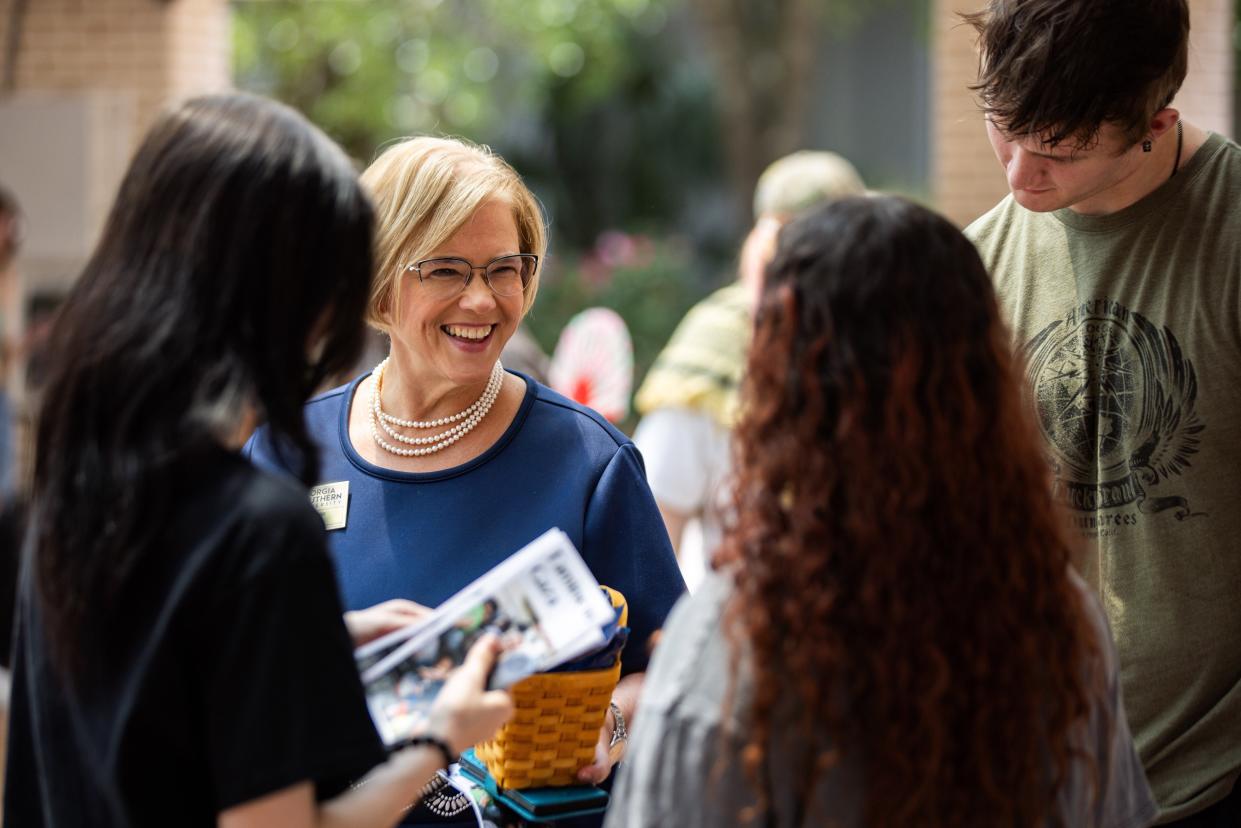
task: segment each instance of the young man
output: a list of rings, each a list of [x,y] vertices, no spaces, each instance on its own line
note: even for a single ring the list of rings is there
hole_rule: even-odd
[[[1241,256],[1241,147],[1182,121],[1172,102],[1186,74],[1189,22],[1186,0],[991,0],[983,11],[967,17],[981,35],[980,94],[990,139],[1013,192],[967,229],[992,273],[1001,302],[1026,359],[1026,371],[1057,487],[1083,540],[1084,571],[1102,594],[1119,647],[1125,707],[1151,785],[1161,806],[1161,824],[1241,826],[1241,549]]]

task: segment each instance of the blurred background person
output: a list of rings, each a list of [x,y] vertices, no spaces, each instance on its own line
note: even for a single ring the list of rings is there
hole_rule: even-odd
[[[17,539],[21,533],[8,526],[21,510],[15,504],[19,489],[15,444],[16,438],[13,405],[10,393],[10,385],[18,354],[18,344],[9,327],[10,320],[0,318],[0,532]],[[17,288],[16,260],[22,241],[22,212],[14,195],[0,185],[0,294],[11,295]],[[0,548],[0,570],[16,572],[16,554],[8,555]],[[0,607],[11,609],[12,603],[3,604],[5,596],[11,597],[11,592],[5,589],[4,584],[11,586],[14,579],[6,578],[0,584]],[[0,612],[0,634],[8,632],[11,613]],[[0,647],[6,655],[11,636],[3,635]]]
[[[391,825],[424,784],[460,750],[493,732],[512,710],[507,694],[482,692],[495,653],[489,641],[443,693],[422,744],[398,752],[388,761],[368,714],[319,520],[300,485],[259,472],[237,454],[256,417],[263,416],[309,480],[318,467],[301,408],[317,381],[355,358],[371,279],[372,210],[347,158],[323,134],[286,106],[249,96],[195,98],[161,118],[146,137],[123,180],[102,239],[55,321],[37,433],[31,532],[21,585],[5,793],[5,823],[24,826],[382,826]]]
[[[19,483],[16,465],[14,409],[10,389],[16,362],[19,356],[17,341],[9,327],[11,320],[0,318],[0,496],[8,500],[16,491]],[[22,214],[16,199],[11,192],[0,186],[0,294],[11,297],[19,288],[17,284],[16,260],[22,239]],[[7,305],[7,300],[0,307]]]
[[[453,139],[418,137],[391,146],[361,176],[376,205],[378,265],[367,316],[371,324],[388,334],[392,352],[372,370],[308,403],[308,433],[323,457],[315,483],[347,488],[348,511],[343,522],[329,531],[329,544],[347,608],[364,607],[398,597],[435,607],[549,528],[558,526],[568,534],[599,582],[621,591],[628,603],[631,634],[622,658],[622,676],[601,732],[596,761],[582,769],[582,782],[602,782],[622,753],[626,721],[632,721],[648,653],[647,641],[685,589],[634,443],[596,413],[501,365],[501,352],[534,302],[547,237],[540,207],[515,171],[491,151]],[[409,822],[472,821],[468,798],[449,789],[437,792]],[[277,433],[262,427],[246,449],[259,466],[288,470]]]
[[[3,760],[9,699],[13,620],[20,560],[20,546],[24,530],[25,510],[16,458],[17,432],[10,386],[17,356],[17,344],[9,329],[9,320],[0,320],[0,777],[3,772]],[[16,199],[11,192],[0,185],[0,295],[11,296],[17,288],[16,258],[22,241],[22,214]],[[0,314],[4,304],[0,301]]]
[[[814,210],[785,228],[764,285],[736,435],[735,505],[738,517],[716,558],[717,570],[674,612],[654,658],[630,755],[615,791],[609,826],[823,825],[854,826],[1143,826],[1157,814],[1125,721],[1114,647],[1098,600],[1071,569],[1065,522],[1047,484],[1046,465],[987,274],[973,246],[948,221],[907,201],[878,197],[843,201]]]
[[[774,162],[760,177],[754,196],[755,223],[742,246],[736,281],[708,296],[689,311],[653,364],[634,400],[642,417],[633,436],[646,461],[647,475],[688,585],[692,590],[706,571],[706,560],[722,538],[730,451],[730,434],[737,415],[737,397],[750,340],[753,309],[761,288],[763,270],[771,258],[779,229],[791,218],[808,207],[865,192],[861,178],[849,162],[833,152],[799,151]],[[697,522],[698,534],[686,532],[692,520]]]

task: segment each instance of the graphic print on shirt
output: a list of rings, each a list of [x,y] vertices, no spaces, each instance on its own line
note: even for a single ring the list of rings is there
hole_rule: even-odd
[[[1027,378],[1035,395],[1039,425],[1049,445],[1057,492],[1074,511],[1096,514],[1073,519],[1076,526],[1093,534],[1113,534],[1124,526],[1135,525],[1140,516],[1169,512],[1178,520],[1202,516],[1176,489],[1176,482],[1192,471],[1190,457],[1198,452],[1205,425],[1196,412],[1197,380],[1192,361],[1184,354],[1175,335],[1115,301],[1098,299],[1079,304],[1065,317],[1048,325],[1025,346]],[[1131,507],[1122,514],[1098,514]]]

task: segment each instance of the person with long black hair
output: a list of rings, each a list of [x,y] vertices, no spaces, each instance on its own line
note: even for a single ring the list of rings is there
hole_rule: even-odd
[[[32,508],[19,600],[5,811],[7,824],[24,826],[389,826],[451,753],[490,735],[512,708],[507,695],[481,690],[494,656],[494,640],[478,647],[442,693],[423,743],[386,758],[367,711],[320,522],[302,486],[261,473],[237,454],[257,417],[265,419],[303,480],[314,480],[318,464],[303,423],[302,404],[323,378],[352,363],[361,343],[361,321],[371,286],[373,212],[345,155],[295,111],[258,97],[229,95],[192,100],[159,119],[140,147],[124,179],[98,246],[55,321],[37,433]]]

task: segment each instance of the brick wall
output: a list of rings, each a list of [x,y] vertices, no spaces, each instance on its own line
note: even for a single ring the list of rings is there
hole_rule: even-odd
[[[932,191],[937,208],[962,226],[994,205],[1007,191],[1004,176],[992,153],[974,100],[967,87],[976,78],[977,62],[972,29],[961,25],[956,12],[973,10],[984,5],[978,0],[934,0],[932,118]],[[1233,0],[1191,0],[1191,48],[1189,74],[1175,104],[1190,122],[1232,136],[1233,32]]]
[[[933,12],[931,138],[931,188],[936,207],[955,222],[963,225],[986,210],[1008,192],[1005,180],[990,148],[974,98],[968,87],[977,77],[978,60],[972,28],[961,23],[956,13],[977,9],[983,4],[974,0],[934,0]]]
[[[62,292],[75,277],[96,240],[129,157],[161,109],[186,97],[231,87],[229,0],[25,0],[15,70],[0,93],[0,182],[13,190],[26,215],[27,239],[16,263],[15,290],[0,295],[5,337],[20,337],[32,295]],[[16,0],[0,0],[0,56],[6,55]],[[19,390],[19,378],[0,372],[0,383]],[[0,62],[0,71],[7,71],[7,58]]]
[[[170,102],[200,92],[224,89],[230,85],[228,10],[226,0],[27,0],[16,74],[16,94],[101,92],[132,96],[135,103],[132,134],[140,136],[161,108]],[[0,0],[0,43],[7,43],[10,13],[15,0]]]
[[[227,3],[223,0],[178,0],[174,13],[169,16],[167,45],[168,63],[167,83],[170,96],[175,98],[227,89],[231,86],[231,26]]]
[[[1187,120],[1199,126],[1234,137],[1233,108],[1233,65],[1235,50],[1233,43],[1234,13],[1234,0],[1191,0],[1191,44],[1188,75],[1174,105],[1179,108]]]

